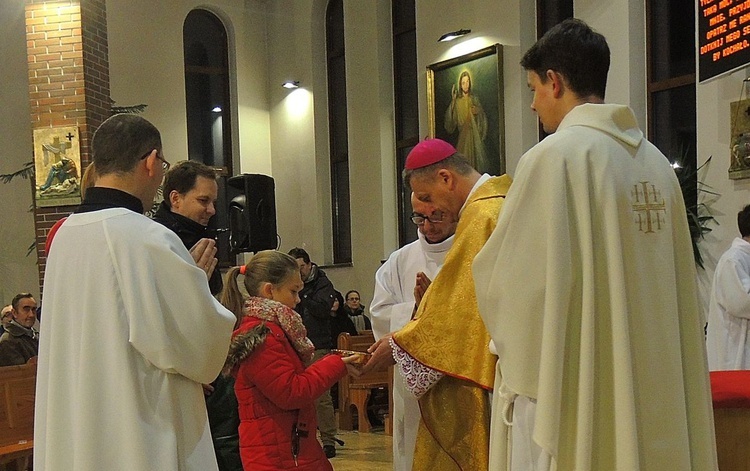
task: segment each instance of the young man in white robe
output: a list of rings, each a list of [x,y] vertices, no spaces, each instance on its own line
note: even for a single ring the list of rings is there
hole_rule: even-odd
[[[44,289],[45,320],[42,326],[36,393],[34,467],[45,471],[154,470],[217,470],[217,462],[213,450],[201,384],[212,382],[223,366],[236,317],[220,305],[209,292],[208,277],[216,265],[214,242],[203,238],[190,253],[175,233],[143,215],[143,209],[150,208],[168,164],[164,159],[159,131],[142,117],[124,114],[106,119],[93,136],[91,147],[98,175],[96,186],[88,189],[81,207],[62,224],[55,237],[55,247],[47,261]]]
[[[681,189],[667,158],[643,137],[632,111],[626,106],[603,104],[610,53],[605,39],[580,20],[568,19],[548,31],[521,59],[534,95],[532,106],[549,136],[522,156],[496,229],[472,264],[479,308],[498,355],[492,422],[490,469],[497,470],[717,470],[711,397],[697,296],[695,267]]]
[[[731,370],[750,370],[750,340],[748,336],[748,322],[750,318],[750,204],[738,212],[738,227],[742,238],[735,238],[730,247],[719,259],[714,275],[709,311],[707,334],[707,346],[709,367],[711,371]]]
[[[448,251],[452,246],[457,222],[446,218],[427,215],[430,211],[423,202],[417,200],[412,192],[411,201],[413,212],[411,218],[418,228],[418,239],[393,252],[382,266],[376,271],[374,295],[370,311],[375,339],[379,340],[388,334],[399,330],[410,321],[422,296],[442,265]],[[396,372],[393,379],[393,471],[411,471],[420,417],[418,399],[406,388],[402,376]]]

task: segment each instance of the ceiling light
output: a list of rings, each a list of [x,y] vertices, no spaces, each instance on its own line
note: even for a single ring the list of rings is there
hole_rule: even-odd
[[[472,31],[469,29],[461,29],[459,30],[443,34],[438,41],[443,42],[451,41],[457,38],[465,35],[470,33]]]

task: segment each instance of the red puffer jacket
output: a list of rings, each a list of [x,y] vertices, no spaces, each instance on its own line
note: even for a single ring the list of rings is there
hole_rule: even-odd
[[[245,352],[245,357],[233,371],[236,377],[235,388],[240,414],[240,453],[244,469],[258,471],[285,470],[316,471],[328,471],[333,469],[316,437],[317,422],[314,400],[346,374],[347,370],[340,357],[333,355],[327,356],[306,368],[280,326],[247,316],[234,334],[230,356]]]

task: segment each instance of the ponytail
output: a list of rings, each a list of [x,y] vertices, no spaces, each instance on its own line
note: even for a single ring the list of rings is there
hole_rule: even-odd
[[[243,315],[243,297],[238,284],[238,276],[240,272],[240,267],[231,267],[225,277],[223,289],[220,296],[220,303],[236,315],[237,321],[235,324],[235,329],[238,326]]]

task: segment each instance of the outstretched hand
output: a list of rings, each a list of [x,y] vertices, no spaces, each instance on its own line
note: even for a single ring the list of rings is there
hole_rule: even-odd
[[[342,361],[344,362],[349,375],[356,378],[361,375],[362,363],[364,355],[353,354],[348,356],[342,357]]]
[[[365,374],[371,371],[381,371],[396,363],[394,362],[392,349],[390,343],[391,334],[388,334],[368,348],[368,352],[372,355],[369,360],[362,369],[362,374]]]

